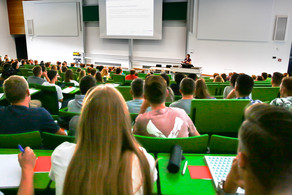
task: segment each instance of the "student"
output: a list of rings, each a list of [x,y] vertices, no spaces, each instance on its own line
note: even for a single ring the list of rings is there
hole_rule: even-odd
[[[97,72],[95,76],[96,82],[99,83],[103,83],[104,81],[103,80],[100,72]]]
[[[180,82],[186,77],[186,75],[182,73],[176,73],[174,79],[176,83],[171,84],[170,86],[175,95],[181,96],[179,95],[181,95],[179,91]]]
[[[81,79],[85,76],[86,76],[86,71],[85,70],[81,70],[79,73],[78,79],[79,83]]]
[[[157,178],[157,173],[154,158],[143,149],[136,141],[131,132],[131,123],[126,104],[121,94],[114,88],[109,86],[99,85],[87,94],[83,105],[79,123],[77,144],[65,142],[57,147],[54,151],[51,158],[52,162],[51,170],[49,175],[51,179],[56,182],[56,195],[65,194],[151,194],[152,188],[152,184]]]
[[[55,84],[57,80],[57,76],[58,76],[56,71],[52,70],[49,70],[47,74],[50,81],[49,82],[45,82],[44,81],[43,86],[55,86],[56,88],[59,104],[59,110],[62,106],[63,98],[62,90],[61,87]]]
[[[94,77],[90,75],[88,75],[84,77],[80,80],[80,87],[81,95],[76,94],[74,100],[70,100],[68,103],[68,112],[71,112],[80,113],[82,106],[85,95],[89,89],[95,86],[96,86],[96,81]]]
[[[264,72],[260,75],[262,76],[264,81],[267,80],[268,76],[269,75],[265,72]]]
[[[90,73],[91,75],[91,76],[95,77],[97,70],[96,68],[92,68]]]
[[[235,73],[234,75],[233,73],[230,79],[230,86],[227,86],[224,88],[223,95],[224,100],[233,89],[234,89],[236,80],[238,78],[239,74]]]
[[[282,81],[280,88],[280,92],[281,98],[277,98],[273,100],[272,100],[270,104],[276,106],[282,107],[288,110],[291,110],[292,112],[292,77],[285,77]]]
[[[116,75],[122,75],[123,72],[121,68],[118,67],[116,70]]]
[[[272,87],[279,87],[281,84],[283,78],[283,74],[278,72],[274,72],[271,80]]]
[[[197,74],[194,74],[192,73],[188,75],[188,78],[190,78],[194,80],[195,82],[198,78]]]
[[[23,133],[33,131],[47,132],[65,135],[65,134],[54,121],[48,111],[43,108],[29,108],[30,99],[31,100],[27,81],[23,77],[17,76],[12,76],[4,81],[4,93],[7,99],[11,105],[4,107],[0,107],[0,117],[2,121],[0,124],[0,134],[6,134]]]
[[[292,152],[291,148],[292,142],[292,113],[282,108],[272,106],[265,104],[257,104],[248,108],[245,113],[245,120],[240,127],[239,134],[238,154],[236,158],[233,162],[232,167],[227,177],[218,190],[219,194],[235,194],[238,187],[244,187],[245,191],[245,194],[271,194],[269,195],[291,194],[292,184]]]
[[[41,67],[40,66],[36,66],[33,68],[33,72],[34,76],[29,76],[27,80],[27,81],[30,85],[31,83],[36,84],[42,85],[47,80],[49,80],[48,75],[47,77],[47,72],[45,72],[47,71],[43,72]],[[43,76],[47,79],[46,80],[44,79],[40,77]]]
[[[76,86],[79,86],[79,83],[73,79],[73,71],[70,69],[68,69],[65,74],[65,81],[63,82],[73,83],[75,87]]]
[[[169,138],[184,137],[195,136],[199,135],[192,121],[186,113],[185,111],[179,108],[169,107],[165,107],[165,101],[167,94],[167,86],[165,81],[162,77],[158,76],[150,76],[145,80],[144,93],[144,97],[145,99],[141,107],[139,115],[136,119],[136,123],[134,127],[134,133],[137,134],[149,136]],[[144,113],[149,106],[151,107],[152,111]]]
[[[144,81],[142,79],[138,78],[134,80],[133,80],[131,84],[131,90],[130,92],[133,98],[134,99],[126,102],[128,107],[129,113],[139,113],[140,111],[141,106],[144,100],[144,94],[143,90],[144,86]]]
[[[213,82],[219,83],[223,83],[224,82],[223,78],[219,75],[217,75],[214,80]]]
[[[262,103],[260,100],[254,100],[250,98],[250,95],[252,91],[254,83],[253,79],[248,75],[242,74],[241,76],[240,74],[236,81],[235,86],[235,87],[229,94],[226,99],[232,99],[235,95],[236,99],[248,99],[252,102],[249,104]]]
[[[198,79],[195,83],[195,89],[194,98],[197,99],[217,99],[215,98],[210,96],[207,86],[204,79]]]
[[[136,73],[137,72],[133,69],[131,69],[130,72],[131,73],[124,78],[127,80],[133,80],[137,78],[139,78],[135,75]]]
[[[166,73],[162,73],[160,76],[166,81],[167,85],[168,94],[166,98],[166,102],[173,102],[175,98],[174,97],[174,93],[170,87],[169,88],[170,82],[170,80],[167,74]]]
[[[101,75],[104,80],[104,82],[109,79],[110,79],[110,76],[108,72],[108,70],[106,67],[102,69],[101,74]]]
[[[177,101],[172,103],[169,107],[175,107],[180,108],[186,111],[187,114],[190,114],[191,107],[191,103],[194,95],[195,87],[195,82],[190,78],[185,78],[181,81],[180,86],[180,92],[182,95],[182,99],[181,99]]]

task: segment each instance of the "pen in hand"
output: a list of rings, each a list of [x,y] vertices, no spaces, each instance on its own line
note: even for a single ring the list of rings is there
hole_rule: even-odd
[[[18,146],[19,150],[23,153],[25,152],[21,145],[19,144]]]

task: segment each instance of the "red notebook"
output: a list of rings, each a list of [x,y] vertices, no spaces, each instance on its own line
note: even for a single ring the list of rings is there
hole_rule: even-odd
[[[34,170],[34,172],[49,172],[51,168],[51,156],[39,156],[37,159],[36,164]]]
[[[212,179],[212,176],[210,171],[208,167],[209,166],[188,166],[188,167],[190,174],[191,178],[194,179]]]

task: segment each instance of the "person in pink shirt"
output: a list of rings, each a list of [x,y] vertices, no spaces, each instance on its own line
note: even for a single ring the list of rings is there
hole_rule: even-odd
[[[133,80],[137,78],[139,78],[135,75],[136,73],[134,69],[132,69],[131,71],[130,69],[130,74],[125,77],[126,80]]]
[[[166,138],[188,137],[191,136],[198,136],[200,135],[196,129],[192,121],[184,110],[179,108],[169,107],[165,107],[165,102],[167,95],[167,86],[165,81],[162,77],[158,76],[150,76],[145,80],[144,93],[144,101],[142,105],[134,127],[134,134],[157,137]],[[145,112],[149,105],[153,111]]]

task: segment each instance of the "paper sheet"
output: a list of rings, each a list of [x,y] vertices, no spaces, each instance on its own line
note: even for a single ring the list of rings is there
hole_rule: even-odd
[[[0,189],[3,188],[14,188],[19,186],[21,178],[21,168],[19,164],[17,154],[14,154],[10,155],[0,155]]]
[[[39,91],[40,90],[33,89],[35,88],[30,88],[29,91],[31,95]]]
[[[212,176],[208,167],[209,166],[188,166],[188,167],[190,174],[191,178],[194,179],[212,179]]]
[[[5,93],[0,93],[0,98],[2,98],[4,94]]]
[[[34,169],[35,174],[37,171],[38,173],[45,172],[49,172],[51,168],[51,156],[39,156],[37,159],[35,168]]]
[[[62,94],[63,93],[67,94],[75,90],[77,88],[75,87],[66,87],[66,88],[62,90]]]

